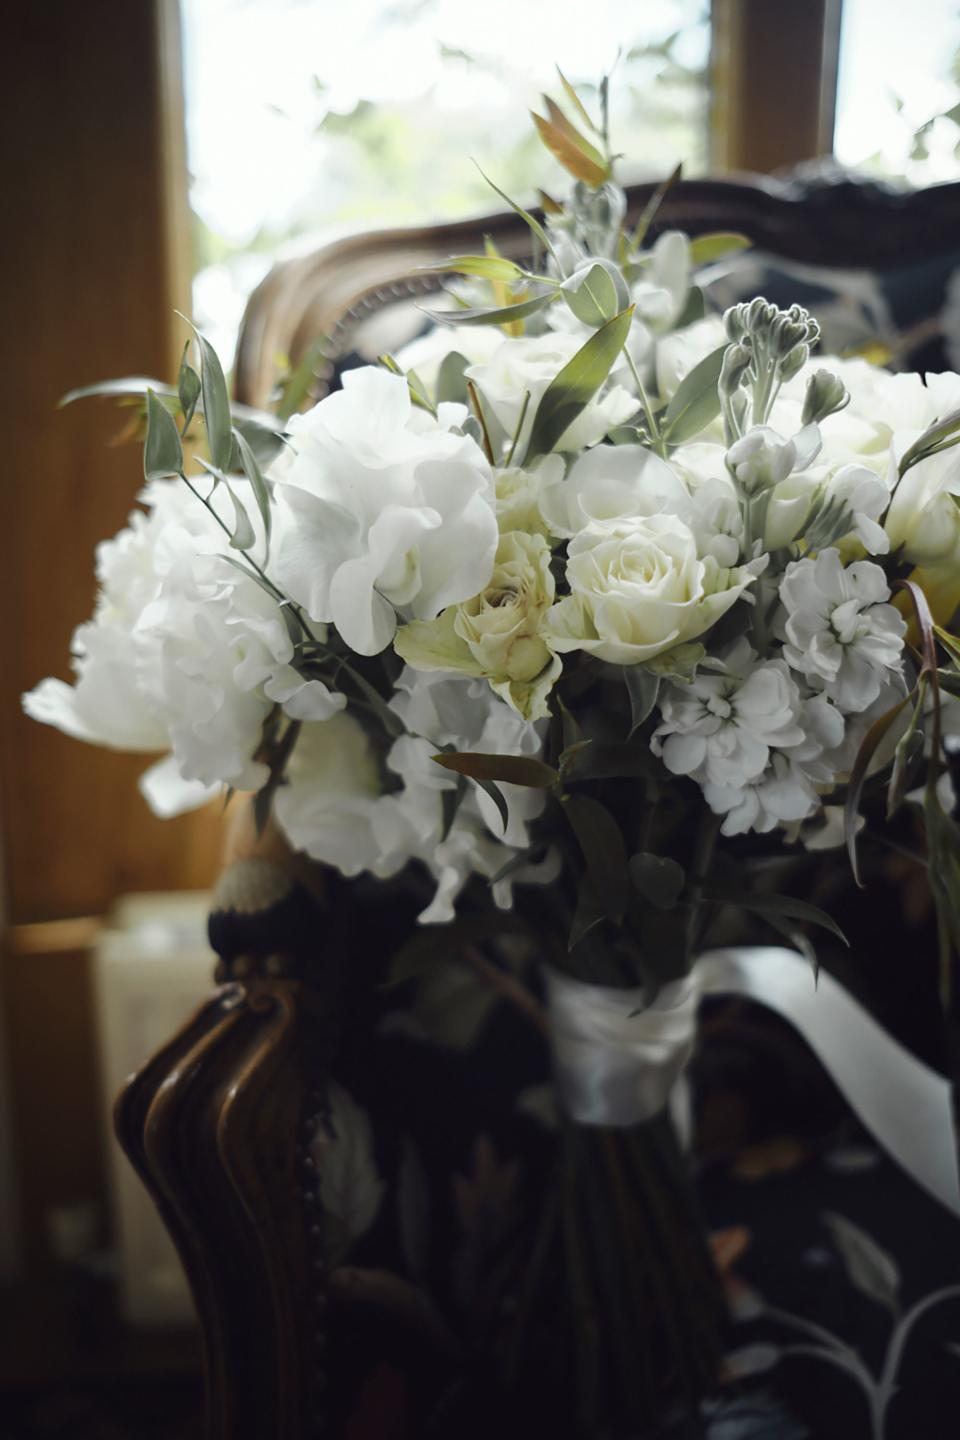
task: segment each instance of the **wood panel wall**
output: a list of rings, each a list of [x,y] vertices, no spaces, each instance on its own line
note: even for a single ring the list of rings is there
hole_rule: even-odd
[[[89,401],[59,412],[57,399],[74,386],[122,374],[172,375],[183,336],[173,308],[189,313],[189,254],[176,0],[46,0],[9,9],[0,50],[2,221],[0,225],[2,502],[0,584],[0,803],[7,919],[4,976],[21,1202],[28,1255],[41,1253],[43,1212],[52,1205],[102,1197],[102,1128],[89,988],[89,949],[52,937],[47,948],[18,926],[59,917],[101,915],[122,891],[204,887],[216,869],[217,811],[172,822],[155,821],[138,794],[135,778],[148,761],[84,746],[22,716],[19,695],[49,673],[69,678],[69,640],[74,626],[89,614],[94,594],[93,545],[122,526],[142,479],[139,449],[110,446],[119,425],[117,411],[108,402]]]

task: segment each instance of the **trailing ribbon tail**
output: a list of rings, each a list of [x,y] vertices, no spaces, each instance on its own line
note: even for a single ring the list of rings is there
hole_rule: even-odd
[[[881,1028],[833,977],[822,970],[815,985],[807,960],[784,947],[736,947],[704,953],[686,981],[664,987],[652,1005],[646,1005],[643,989],[620,989],[591,985],[550,972],[548,990],[557,1087],[562,1105],[581,1124],[620,1127],[643,1123],[665,1106],[691,1055],[697,1000],[707,995],[737,994],[763,1004],[790,1022],[810,1045],[860,1120],[908,1175],[955,1214],[960,1215],[960,1181],[949,1082],[911,1054]]]

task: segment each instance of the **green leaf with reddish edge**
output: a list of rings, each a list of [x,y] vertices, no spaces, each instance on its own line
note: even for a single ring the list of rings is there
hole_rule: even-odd
[[[862,889],[863,883],[860,876],[857,849],[857,823],[860,799],[871,761],[879,746],[912,697],[909,693],[877,719],[867,731],[856,757],[848,785],[844,813],[844,828],[847,849],[855,882]]]
[[[530,788],[545,789],[553,788],[559,780],[558,772],[538,759],[516,755],[479,752],[451,752],[436,754],[431,758],[443,767],[476,780],[500,781]]]
[[[708,885],[703,892],[703,900],[710,903],[728,905],[766,917],[772,916],[812,924],[827,930],[845,945],[850,945],[841,928],[829,913],[810,903],[791,896],[752,892],[725,891]]]

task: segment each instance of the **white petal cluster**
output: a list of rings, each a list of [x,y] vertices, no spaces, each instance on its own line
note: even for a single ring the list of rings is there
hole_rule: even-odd
[[[890,593],[883,570],[873,562],[859,561],[845,567],[837,550],[828,548],[815,557],[793,562],[787,568],[779,592],[784,608],[784,656],[790,666],[844,710],[863,711],[878,697],[890,671],[899,669],[906,626],[898,611],[888,602]]]
[[[279,509],[289,520],[277,551],[273,573],[280,587],[304,608],[312,621],[333,623],[349,647],[364,656],[379,653],[392,641],[399,612],[420,619],[433,620],[446,606],[469,598],[487,583],[497,543],[493,474],[476,442],[457,428],[466,416],[461,406],[441,405],[438,420],[413,408],[406,380],[371,366],[348,372],[342,388],[292,423],[291,459],[275,470]]]

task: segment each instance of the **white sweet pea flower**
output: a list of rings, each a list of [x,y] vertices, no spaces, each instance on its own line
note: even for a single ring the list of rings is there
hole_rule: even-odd
[[[546,620],[552,646],[559,653],[582,649],[614,664],[636,664],[704,633],[732,606],[754,579],[756,567],[722,568],[710,557],[701,558],[692,529],[674,514],[655,514],[589,524],[569,545],[566,575],[572,594],[555,605]]]
[[[843,710],[861,711],[874,701],[892,671],[899,672],[906,626],[897,609],[886,603],[890,593],[882,568],[870,561],[858,561],[844,568],[839,552],[828,547],[814,559],[808,558],[789,564],[780,585],[780,598],[784,608],[784,656],[792,668],[803,674]]]
[[[374,367],[362,367],[344,376],[344,389],[325,398],[313,410],[291,422],[293,457],[277,475],[277,501],[290,520],[274,553],[273,572],[278,584],[316,621],[333,623],[346,643],[359,654],[376,654],[388,645],[396,628],[398,610],[430,620],[449,604],[468,598],[486,584],[497,543],[492,474],[482,453],[471,438],[445,427],[463,417],[461,407],[443,406],[436,422],[424,411],[413,412],[405,380]]]
[[[466,373],[473,381],[508,439],[516,434],[526,392],[531,395],[519,441],[518,452],[522,454],[531,433],[538,404],[550,384],[583,345],[580,336],[551,331],[535,337],[506,337],[487,363],[470,366]],[[638,410],[638,401],[626,389],[609,383],[588,403],[559,439],[554,448],[560,451],[578,451],[599,441],[613,428],[629,419]]]
[[[662,719],[652,738],[652,748],[672,773],[687,776],[719,786],[740,787],[759,777],[767,767],[771,749],[801,745],[806,736],[800,724],[801,701],[799,688],[782,660],[760,661],[747,640],[742,638],[729,649],[714,672],[701,670],[688,685],[667,684],[659,704]]]
[[[350,714],[340,713],[324,722],[304,724],[287,767],[286,782],[278,788],[273,804],[274,818],[291,845],[314,859],[337,868],[348,877],[367,871],[382,878],[395,874],[409,861],[414,842],[406,813],[400,812],[395,797],[382,795],[379,768],[374,751],[362,726]]]
[[[904,558],[911,564],[936,566],[952,559],[960,549],[960,508],[956,497],[960,496],[960,454],[952,448],[923,460],[909,468],[901,480],[897,470],[908,446],[907,437],[897,436],[891,447],[888,476],[889,487],[893,492],[885,522],[885,530],[893,550],[903,548]]]

